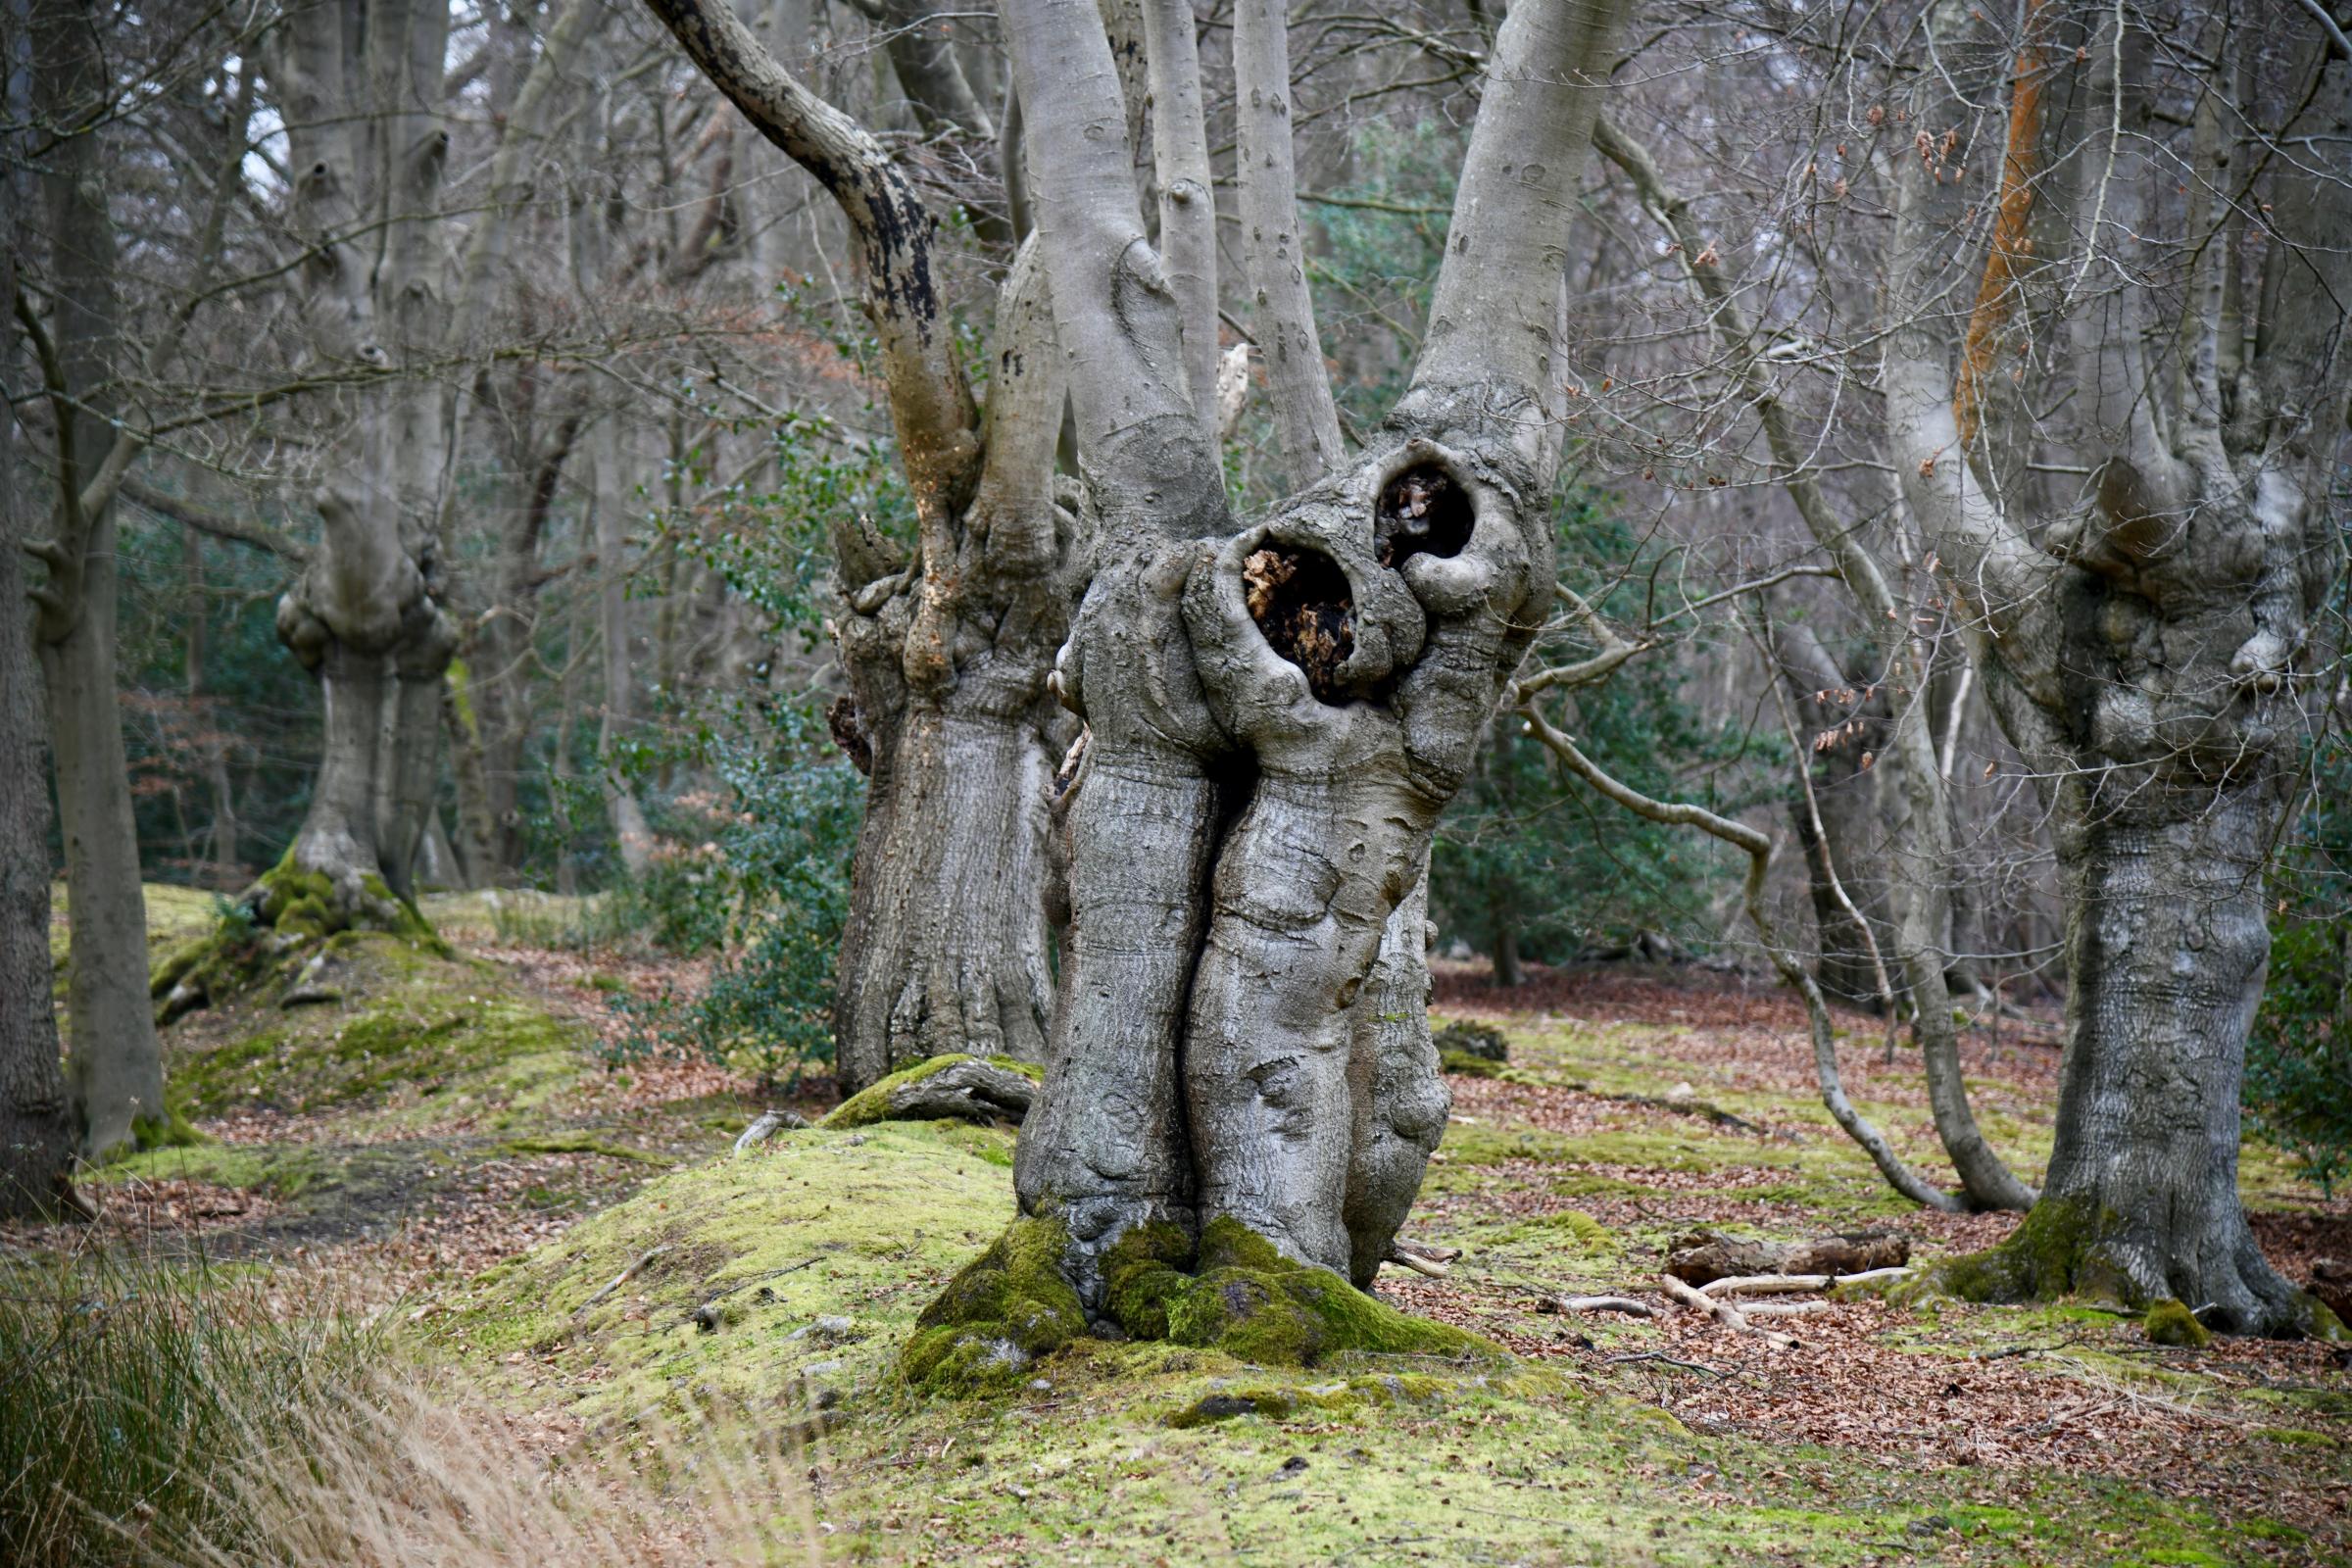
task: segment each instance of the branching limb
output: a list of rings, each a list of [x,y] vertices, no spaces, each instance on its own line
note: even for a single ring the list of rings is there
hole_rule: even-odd
[[[1207,146],[1197,35],[1191,0],[1144,0],[1144,19],[1152,113],[1152,145],[1158,188],[1160,246],[1169,282],[1180,308],[1186,384],[1206,440],[1218,440],[1217,245],[1213,175]]]
[[[1586,783],[1627,809],[1662,825],[1694,826],[1747,854],[1750,863],[1743,891],[1745,909],[1775,969],[1803,997],[1808,1011],[1822,1100],[1841,1128],[1863,1148],[1895,1191],[1925,1206],[1955,1213],[1966,1206],[1961,1199],[1936,1188],[1908,1166],[1845,1095],[1837,1059],[1834,1029],[1827,1004],[1813,976],[1781,942],[1763,903],[1763,889],[1771,856],[1771,839],[1764,833],[1693,804],[1656,801],[1616,779],[1589,759],[1569,736],[1552,726],[1531,702],[1516,706],[1535,737]]]
[[[865,288],[864,309],[880,339],[884,371],[910,487],[926,530],[927,555],[949,516],[963,503],[976,476],[979,448],[976,417],[931,261],[937,225],[908,179],[863,126],[808,91],[760,45],[724,0],[646,0],[701,70],[768,139],[796,160],[834,196],[858,242]]]

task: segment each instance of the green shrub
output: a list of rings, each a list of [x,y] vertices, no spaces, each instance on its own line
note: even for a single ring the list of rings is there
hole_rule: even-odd
[[[2271,879],[2273,898],[2272,948],[2268,983],[2248,1046],[2243,1102],[2252,1128],[2290,1153],[2327,1194],[2352,1170],[2352,748],[2342,736],[2326,736],[2314,747],[2309,789],[2293,818]]]

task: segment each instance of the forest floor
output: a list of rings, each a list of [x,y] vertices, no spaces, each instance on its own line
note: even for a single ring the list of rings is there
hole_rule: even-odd
[[[1693,969],[1557,970],[1504,993],[1470,966],[1441,966],[1436,1013],[1500,1025],[1510,1057],[1497,1076],[1453,1075],[1453,1118],[1406,1235],[1462,1250],[1443,1281],[1391,1268],[1379,1288],[1399,1307],[1475,1329],[1512,1353],[1493,1365],[1366,1358],[1301,1371],[1259,1370],[1203,1350],[1088,1342],[1051,1358],[1015,1397],[963,1401],[918,1398],[890,1370],[916,1312],[1011,1217],[1011,1131],[944,1123],[790,1131],[736,1156],[732,1142],[763,1102],[741,1077],[698,1060],[615,1060],[633,1026],[613,1003],[700,982],[676,961],[572,951],[557,905],[430,901],[453,958],[375,941],[348,944],[322,980],[333,1000],[285,1009],[270,995],[183,1018],[167,1032],[173,1102],[206,1137],[105,1171],[98,1227],[0,1234],[10,1251],[128,1240],[257,1264],[387,1313],[423,1375],[464,1391],[525,1466],[617,1457],[662,1475],[680,1435],[735,1421],[793,1451],[768,1507],[791,1523],[793,1559],[925,1563],[2203,1563],[2352,1561],[2352,1375],[2335,1346],[2218,1340],[2200,1350],[2151,1346],[2135,1320],[2085,1304],[2005,1307],[1860,1296],[1778,1324],[1800,1342],[1783,1350],[1673,1306],[1657,1286],[1663,1246],[1696,1227],[1781,1240],[1868,1227],[1901,1230],[1920,1261],[1998,1242],[2014,1217],[1927,1215],[1894,1197],[1818,1105],[1800,1006],[1784,991]],[[2046,1159],[2056,1072],[2053,1025],[2009,1024],[1966,1050],[1974,1100],[1992,1142],[2031,1177]],[[2352,1257],[2352,1200],[2324,1199],[2272,1151],[2249,1144],[2242,1186],[2264,1248],[2298,1282],[2318,1256]],[[1876,1021],[1855,1013],[1840,1057],[1852,1095],[1916,1163],[1939,1170],[1917,1064],[1884,1059]],[[1543,1297],[1633,1294],[1656,1316],[1548,1315]],[[152,909],[159,952],[209,918],[209,904],[170,894]],[[820,1080],[792,1099],[813,1120],[834,1098]]]

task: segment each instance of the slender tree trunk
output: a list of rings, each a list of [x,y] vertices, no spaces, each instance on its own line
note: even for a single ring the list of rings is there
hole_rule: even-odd
[[[71,1203],[70,1176],[78,1139],[74,1110],[60,1063],[49,944],[51,910],[48,772],[42,693],[26,611],[25,557],[28,516],[16,481],[24,469],[14,417],[0,417],[0,1219],[51,1218]],[[17,179],[0,177],[0,224],[18,233]],[[14,299],[16,285],[14,250],[0,248],[0,298]],[[16,335],[0,337],[9,350],[1,362],[16,378]],[[24,106],[11,90],[6,107],[11,119],[23,122]]]
[[[136,1142],[143,1125],[166,1119],[161,1051],[148,997],[147,932],[135,824],[121,725],[115,662],[118,585],[115,514],[111,504],[85,511],[78,489],[91,477],[84,469],[114,443],[102,411],[125,351],[115,291],[116,259],[99,134],[79,127],[106,94],[97,15],[79,0],[47,0],[34,8],[35,96],[42,119],[64,132],[48,156],[46,190],[52,253],[55,374],[74,401],[59,400],[61,476],[58,538],[34,629],[49,712],[73,933],[69,991],[72,1054],[67,1072],[81,1119],[81,1152],[95,1159]]]
[[[633,698],[632,652],[627,576],[626,496],[631,490],[622,466],[620,438],[615,419],[601,420],[592,437],[591,491],[599,567],[598,599],[602,647],[603,703],[598,749],[604,771],[611,820],[623,869],[631,876],[641,875],[650,864],[653,841],[645,813],[632,786],[614,767],[613,756],[630,731]]]
[[[1510,990],[1523,985],[1526,978],[1519,951],[1518,936],[1515,921],[1509,912],[1497,906],[1490,912],[1493,923],[1492,957],[1494,985]]]

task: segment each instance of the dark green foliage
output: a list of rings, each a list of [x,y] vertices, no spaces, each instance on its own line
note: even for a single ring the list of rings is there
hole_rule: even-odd
[[[1430,866],[1433,909],[1442,931],[1490,954],[1507,938],[1526,958],[1562,963],[1587,947],[1621,945],[1644,931],[1668,931],[1682,941],[1702,930],[1708,901],[1737,868],[1712,838],[1637,818],[1569,778],[1549,753],[1507,714],[1497,716],[1490,746],[1440,824]],[[1556,706],[1579,745],[1600,766],[1646,795],[1692,801],[1735,815],[1755,782],[1737,737],[1705,723],[1681,693],[1687,671],[1669,655],[1636,658],[1600,686],[1585,688]],[[1646,579],[1657,561],[1605,496],[1572,491],[1558,505],[1560,576],[1618,626],[1640,626],[1646,616]],[[1587,658],[1592,647],[1540,642],[1530,665]]]
[[[2266,993],[2249,1041],[2243,1099],[2253,1128],[2291,1153],[2327,1194],[2352,1170],[2352,742],[2332,733],[2316,743],[2308,789],[2273,873],[2272,952]]]
[[[646,877],[620,891],[625,920],[670,951],[713,955],[710,983],[699,997],[621,1005],[640,1014],[642,1044],[658,1033],[757,1073],[764,1084],[794,1084],[810,1065],[830,1062],[835,961],[847,913],[850,868],[863,804],[863,780],[834,749],[811,713],[780,703],[753,718],[765,733],[706,734],[699,760],[729,788],[730,808],[704,818],[682,848],[665,848]]]
[[[270,1545],[259,1526],[220,1484],[227,1468],[270,1446],[293,1442],[329,1389],[381,1351],[336,1318],[291,1319],[270,1310],[259,1289],[228,1280],[208,1266],[94,1251],[0,1270],[0,1560],[24,1568],[89,1568],[170,1559],[174,1545],[202,1541],[240,1561]]]

